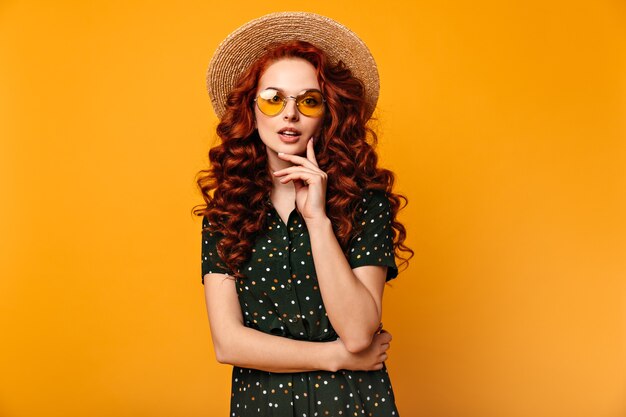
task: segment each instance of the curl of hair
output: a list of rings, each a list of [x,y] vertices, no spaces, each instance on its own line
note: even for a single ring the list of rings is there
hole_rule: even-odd
[[[406,265],[415,252],[404,244],[406,229],[396,218],[397,212],[409,203],[405,196],[393,193],[394,175],[390,170],[377,167],[378,159],[375,149],[378,135],[367,125],[367,114],[363,83],[351,73],[342,61],[332,64],[322,50],[307,42],[293,41],[269,46],[263,55],[244,72],[227,98],[226,109],[216,131],[222,142],[209,150],[210,168],[198,172],[197,181],[205,203],[192,209],[195,215],[206,216],[211,225],[210,231],[219,233],[223,236],[217,248],[220,257],[237,279],[246,278],[239,269],[249,259],[256,236],[265,228],[270,207],[265,203],[273,186],[272,178],[267,159],[266,147],[255,130],[253,104],[259,79],[268,66],[281,59],[298,58],[308,61],[315,67],[319,83],[327,102],[327,106],[320,136],[315,143],[315,155],[320,169],[327,173],[327,196],[326,211],[343,252],[347,256],[351,241],[359,231],[354,226],[360,227],[357,217],[358,205],[362,198],[363,190],[383,190],[390,200],[395,257],[404,260],[399,266]],[[411,253],[408,258],[399,256],[401,251]]]

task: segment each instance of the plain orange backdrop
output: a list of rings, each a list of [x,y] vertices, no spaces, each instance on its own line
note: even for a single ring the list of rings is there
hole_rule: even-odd
[[[402,417],[624,417],[626,409],[626,3],[617,1],[363,1],[286,3],[251,1],[0,1],[0,417],[120,417],[227,416],[231,367],[215,362],[200,280],[200,222],[189,211],[201,201],[193,175],[206,166],[216,124],[205,88],[205,71],[214,49],[227,34],[249,20],[272,11],[303,10],[327,15],[350,27],[370,46],[381,73],[381,94],[377,111],[381,165],[397,173],[396,191],[409,196],[409,206],[399,214],[408,230],[408,243],[417,253],[409,266],[385,291],[384,325],[394,335],[388,366]]]

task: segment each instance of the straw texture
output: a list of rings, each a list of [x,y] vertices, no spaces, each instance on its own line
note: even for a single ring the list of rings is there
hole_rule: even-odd
[[[207,72],[207,89],[215,112],[220,119],[224,113],[227,96],[242,73],[257,59],[262,55],[269,44],[294,40],[307,41],[325,51],[331,62],[343,61],[353,74],[364,83],[369,118],[375,109],[379,93],[379,77],[377,67],[374,59],[364,42],[348,28],[325,16],[306,12],[279,12],[262,16],[247,23],[234,31],[220,43],[209,65]]]

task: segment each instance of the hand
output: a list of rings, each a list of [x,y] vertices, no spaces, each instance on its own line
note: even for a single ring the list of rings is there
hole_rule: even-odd
[[[347,350],[340,338],[332,342],[337,344],[338,350],[336,371],[342,369],[357,371],[369,371],[382,369],[383,363],[388,357],[386,351],[389,349],[392,338],[391,334],[385,330],[381,330],[381,332],[374,335],[372,342],[368,348],[358,353],[352,353]]]
[[[325,212],[326,198],[327,175],[324,171],[320,170],[314,153],[313,137],[307,142],[306,158],[296,155],[282,153],[278,153],[278,157],[291,162],[295,165],[274,172],[275,176],[280,177],[280,183],[286,183],[293,180],[296,193],[296,207],[307,223],[314,221],[322,220],[327,217]]]

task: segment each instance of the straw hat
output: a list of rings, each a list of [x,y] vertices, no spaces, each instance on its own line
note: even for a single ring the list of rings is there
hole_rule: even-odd
[[[340,60],[365,84],[365,96],[368,107],[368,118],[373,113],[378,99],[379,91],[379,77],[375,60],[364,42],[348,28],[325,16],[306,12],[279,12],[265,15],[249,22],[235,30],[220,43],[209,65],[207,73],[207,88],[215,112],[220,119],[224,115],[227,96],[243,72],[257,59],[262,56],[269,44],[294,40],[306,41],[322,49],[333,64]]]

